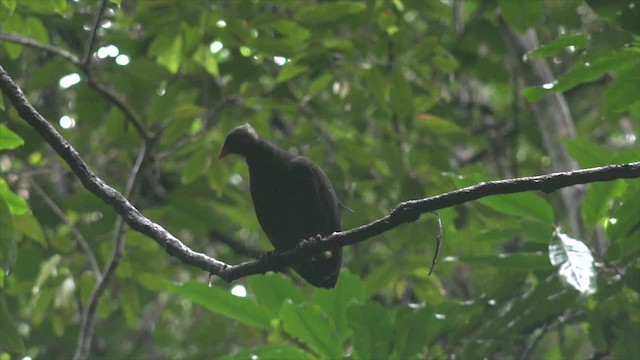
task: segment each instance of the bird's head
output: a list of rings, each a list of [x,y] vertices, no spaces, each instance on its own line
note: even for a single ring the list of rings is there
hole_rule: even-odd
[[[231,130],[227,135],[218,156],[218,159],[222,159],[228,155],[234,154],[246,157],[249,153],[259,141],[259,137],[256,131],[248,123]]]

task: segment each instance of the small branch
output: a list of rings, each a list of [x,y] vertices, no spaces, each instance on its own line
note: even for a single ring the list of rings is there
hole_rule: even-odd
[[[31,181],[31,186],[38,194],[49,208],[67,225],[74,236],[80,247],[85,253],[92,269],[95,275],[97,281],[101,281],[103,275],[93,251],[84,237],[80,232],[72,221],[68,218],[64,212],[46,193],[35,181]]]
[[[63,57],[75,65],[85,74],[88,84],[96,91],[105,97],[123,112],[128,120],[132,123],[139,135],[147,142],[147,146],[156,138],[146,130],[141,119],[126,101],[122,97],[106,86],[96,80],[95,76],[91,70],[90,63],[85,63],[72,53],[54,46],[40,43],[30,38],[22,36],[17,34],[5,32],[0,32],[0,39],[27,46],[54,54]]]
[[[508,194],[538,190],[547,193],[578,184],[636,178],[640,177],[640,162],[612,165],[589,169],[555,173],[547,175],[486,182],[433,197],[402,202],[386,216],[369,224],[350,230],[333,234],[318,241],[307,242],[295,249],[257,261],[247,262],[232,266],[201,253],[194,252],[174,236],[157,224],[145,217],[120,193],[106,184],[89,169],[75,149],[36,111],[28,101],[22,91],[0,65],[0,88],[16,109],[19,115],[45,139],[70,167],[86,188],[113,208],[131,228],[151,238],[164,248],[169,255],[174,256],[186,264],[219,276],[228,282],[250,275],[262,273],[293,264],[300,259],[329,250],[363,241],[388,231],[403,224],[415,221],[424,213],[458,205],[492,195]]]
[[[0,31],[0,40],[3,40],[37,49],[57,55],[64,58],[72,63],[77,66],[81,66],[82,64],[80,60],[77,56],[72,53],[68,51],[51,45],[39,43],[36,40],[13,33]]]
[[[111,256],[106,266],[102,279],[98,281],[93,290],[88,306],[83,314],[74,360],[84,360],[89,357],[91,348],[93,335],[96,323],[97,309],[104,291],[109,283],[119,264],[123,253],[125,244],[124,237],[126,226],[121,215],[116,222],[115,229],[114,244]],[[124,194],[125,197],[130,197],[136,184],[143,165],[148,156],[147,148],[143,146],[139,153],[126,184]]]
[[[155,136],[148,132],[144,126],[142,121],[140,118],[126,101],[119,95],[104,85],[96,81],[93,75],[87,73],[88,83],[96,91],[104,96],[123,112],[127,118],[131,122],[138,133],[144,140],[147,144],[148,147],[153,140],[154,140]]]
[[[99,6],[99,8],[95,15],[93,24],[86,47],[84,55],[81,63],[83,67],[88,67],[91,61],[94,46],[97,38],[97,34],[100,28],[100,23],[108,2],[108,0],[102,0]]]

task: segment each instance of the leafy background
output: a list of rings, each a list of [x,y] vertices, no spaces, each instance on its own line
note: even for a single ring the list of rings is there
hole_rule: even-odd
[[[346,230],[378,219],[400,201],[434,195],[485,180],[542,174],[562,170],[554,150],[583,168],[639,160],[637,137],[640,114],[640,9],[634,1],[437,1],[433,0],[355,1],[151,1],[111,0],[100,25],[90,76],[124,98],[150,132],[158,135],[130,199],[144,214],[168,229],[191,248],[234,264],[271,249],[256,220],[248,191],[248,170],[241,160],[218,162],[215,157],[227,130],[246,121],[279,146],[312,158],[328,173],[342,201],[354,210],[342,214]],[[437,234],[437,221],[433,215],[346,249],[344,271],[335,290],[313,289],[292,273],[252,276],[227,285],[217,279],[207,288],[207,275],[179,263],[148,238],[127,229],[125,255],[100,302],[92,358],[248,358],[447,358],[633,358],[640,352],[639,182],[631,179],[576,188],[575,198],[529,193],[487,198],[440,212],[445,235],[441,261],[432,276],[427,276]],[[117,226],[115,212],[85,190],[50,148],[0,96],[0,257],[4,271],[0,273],[0,358],[70,358],[76,345],[80,320],[96,282],[96,272],[80,239],[84,239],[102,269],[109,259]],[[93,86],[87,73],[60,56],[5,41],[0,42],[0,63],[19,83],[36,108],[69,140],[99,177],[122,192],[143,142],[125,113]],[[58,1],[0,0],[0,30],[25,36],[82,55],[98,5],[90,0]],[[562,99],[576,134],[548,133],[561,109],[548,102]],[[540,77],[537,66],[546,67],[551,78]]]

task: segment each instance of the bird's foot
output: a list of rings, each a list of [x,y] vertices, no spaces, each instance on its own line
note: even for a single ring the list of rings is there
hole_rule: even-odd
[[[279,254],[276,249],[272,251],[269,251],[262,254],[258,257],[258,261],[270,262],[271,261]]]
[[[297,249],[306,248],[304,247],[312,246],[318,243],[322,238],[322,237],[319,233],[318,235],[309,237],[308,239],[302,239],[296,246]]]

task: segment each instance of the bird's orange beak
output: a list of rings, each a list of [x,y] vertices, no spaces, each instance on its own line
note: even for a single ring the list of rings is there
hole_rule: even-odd
[[[220,151],[217,158],[219,159],[217,160],[222,160],[223,158],[227,156],[227,151],[226,153],[224,146]]]

